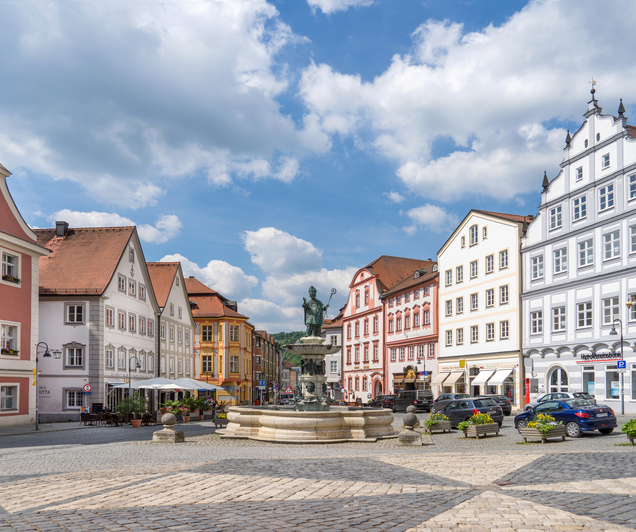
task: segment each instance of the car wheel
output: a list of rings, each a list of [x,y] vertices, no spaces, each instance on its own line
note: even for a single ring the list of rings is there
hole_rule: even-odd
[[[568,422],[566,426],[566,432],[569,437],[573,438],[577,438],[581,436],[581,430],[579,426],[576,422]]]
[[[527,419],[520,419],[517,423],[517,427],[518,429],[527,427],[528,421]]]
[[[599,429],[599,432],[604,435],[608,435],[612,433],[614,429],[612,428],[602,428],[604,429]]]

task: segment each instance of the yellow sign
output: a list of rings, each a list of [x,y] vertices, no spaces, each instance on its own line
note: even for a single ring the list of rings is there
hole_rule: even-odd
[[[460,359],[459,362],[459,364],[460,368],[464,368],[466,364],[466,361],[464,359]]]
[[[31,371],[33,371],[33,377],[34,375],[33,384],[35,386],[37,385],[36,378],[36,372],[37,370],[35,368]]]

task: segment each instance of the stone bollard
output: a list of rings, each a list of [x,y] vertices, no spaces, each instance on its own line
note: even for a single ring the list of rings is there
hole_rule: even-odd
[[[399,433],[398,440],[399,444],[405,446],[422,446],[422,437],[420,433],[415,431],[414,428],[418,421],[417,417],[415,414],[416,408],[412,404],[407,408],[407,412],[404,417],[403,422],[406,427],[407,428]]]
[[[176,423],[176,415],[169,413],[162,415],[161,421],[164,427],[163,429],[153,433],[153,442],[174,443],[184,442],[185,439],[183,431],[175,431],[174,426]]]

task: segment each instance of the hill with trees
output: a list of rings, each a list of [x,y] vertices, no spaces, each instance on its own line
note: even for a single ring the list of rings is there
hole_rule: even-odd
[[[301,359],[300,355],[291,354],[286,350],[284,349],[284,345],[296,343],[299,339],[305,336],[305,331],[297,331],[293,332],[280,332],[271,335],[275,340],[279,342],[283,350],[283,358],[288,361],[295,366],[300,366]]]

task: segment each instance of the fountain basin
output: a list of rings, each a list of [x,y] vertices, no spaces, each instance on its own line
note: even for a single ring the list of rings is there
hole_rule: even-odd
[[[327,411],[313,411],[309,412],[277,407],[246,407],[234,406],[229,408],[227,428],[218,432],[223,438],[249,439],[285,443],[321,443],[360,442],[374,442],[380,439],[397,437],[399,433],[392,428],[393,416],[390,410],[336,406]]]

